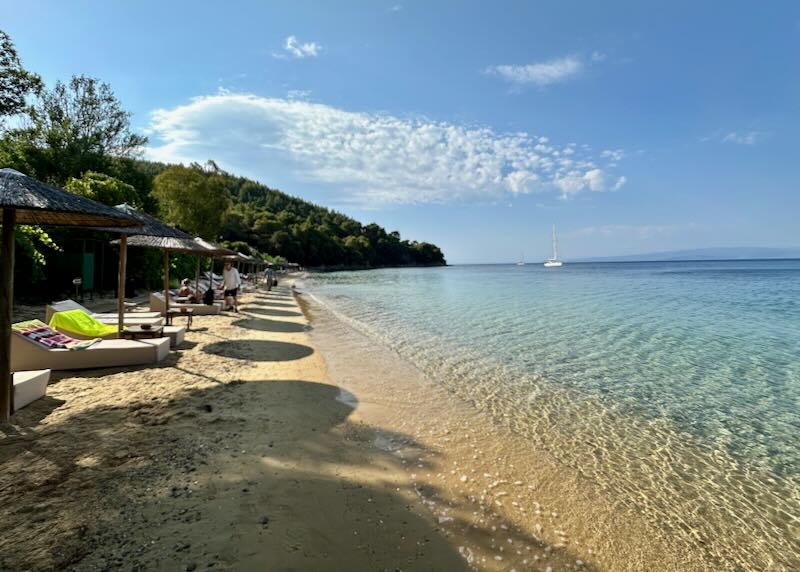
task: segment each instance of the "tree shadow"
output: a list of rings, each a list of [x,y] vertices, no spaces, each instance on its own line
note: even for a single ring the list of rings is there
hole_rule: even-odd
[[[255,308],[245,306],[241,310],[248,313],[271,316],[286,317],[299,317],[303,315],[302,313],[294,311],[266,308]]]
[[[284,333],[297,333],[307,331],[311,329],[311,327],[300,323],[275,320],[264,318],[248,318],[235,321],[231,325],[254,330],[262,331]]]
[[[0,447],[0,500],[7,511],[0,543],[0,569],[173,569],[177,568],[260,569],[368,570],[420,566],[430,569],[469,570],[465,563],[428,520],[410,511],[394,487],[369,477],[359,481],[359,471],[381,471],[376,465],[395,460],[387,453],[366,454],[362,444],[370,439],[369,430],[348,420],[356,400],[332,385],[296,380],[276,380],[233,384],[186,392],[178,399],[151,399],[118,406],[106,405],[82,411],[45,432]],[[24,426],[36,425],[47,404],[39,402],[30,406],[40,411],[18,421]],[[417,446],[410,437],[398,434],[391,437],[411,447]],[[338,465],[347,475],[329,469]]]
[[[290,361],[299,359],[309,356],[314,352],[313,348],[305,345],[288,342],[265,340],[230,340],[228,341],[215,342],[202,347],[203,351],[212,354],[236,359],[252,361]]]

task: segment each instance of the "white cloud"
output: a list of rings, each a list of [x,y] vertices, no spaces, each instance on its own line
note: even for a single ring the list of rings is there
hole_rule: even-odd
[[[622,160],[625,155],[624,151],[621,149],[615,149],[611,150],[605,150],[601,151],[601,157],[609,159],[616,162]]]
[[[709,135],[703,136],[698,139],[701,142],[708,142],[712,141],[724,143],[731,143],[743,145],[754,145],[762,141],[768,135],[760,131],[751,130],[742,132],[736,131],[717,131]]]
[[[389,8],[389,11],[396,12],[401,11],[402,9],[402,5],[398,4],[395,4]]]
[[[722,142],[727,142],[748,145],[754,145],[761,139],[762,135],[760,132],[756,131],[743,132],[745,133],[735,132],[727,132],[722,138]]]
[[[568,56],[544,62],[524,65],[498,65],[487,68],[486,73],[497,75],[510,82],[521,84],[534,84],[540,86],[545,86],[564,81],[579,74],[583,68],[583,63],[576,56]]]
[[[606,60],[607,58],[607,54],[597,51],[593,51],[590,57],[592,61],[595,62],[601,62]]]
[[[312,91],[310,90],[302,90],[295,89],[287,91],[287,98],[291,100],[299,99],[304,100],[308,99],[311,95]]]
[[[564,199],[582,191],[615,191],[624,184],[626,178],[611,174],[607,165],[600,165],[583,150],[570,145],[571,155],[548,139],[523,133],[501,134],[490,129],[429,120],[403,118],[386,114],[353,112],[302,100],[271,98],[226,92],[192,99],[187,105],[153,111],[148,131],[152,139],[162,142],[148,149],[150,159],[168,162],[204,161],[212,157],[225,168],[270,183],[279,174],[299,187],[310,182],[336,194],[331,203],[377,206],[392,203],[490,202],[527,193],[557,191]]]
[[[317,57],[322,50],[322,46],[314,42],[300,43],[294,35],[291,35],[286,38],[283,49],[292,57],[298,59],[302,59],[308,57]],[[288,55],[280,53],[272,53],[273,57],[280,59],[286,59]]]

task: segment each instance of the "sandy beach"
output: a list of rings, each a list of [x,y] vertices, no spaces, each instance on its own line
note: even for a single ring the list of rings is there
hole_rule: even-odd
[[[409,364],[352,332],[307,296],[297,296],[285,282],[276,290],[243,296],[240,314],[196,318],[186,342],[157,367],[54,373],[47,396],[19,412],[0,438],[0,501],[3,505],[5,531],[0,542],[0,569],[7,570],[560,570],[702,570],[704,564],[647,527],[635,513],[595,497],[591,485],[540,452],[523,456],[512,432],[490,426],[468,406],[427,382]]]

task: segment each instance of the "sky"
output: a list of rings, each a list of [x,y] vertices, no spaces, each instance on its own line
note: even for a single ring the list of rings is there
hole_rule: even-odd
[[[0,0],[0,27],[10,35],[26,68],[39,73],[48,85],[80,73],[109,82],[139,131],[150,138],[144,157],[165,162],[215,161],[224,169],[349,215],[364,223],[375,222],[407,238],[439,244],[451,264],[541,260],[549,256],[551,225],[557,226],[562,259],[609,256],[682,249],[737,246],[800,247],[800,4],[796,2],[610,2],[323,1],[135,2]]]

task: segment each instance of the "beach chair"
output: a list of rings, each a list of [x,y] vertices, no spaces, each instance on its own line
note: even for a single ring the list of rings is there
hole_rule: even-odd
[[[170,299],[170,309],[192,309],[194,316],[203,315],[216,315],[221,313],[222,306],[218,301],[210,305],[199,303],[177,303]],[[159,292],[150,294],[150,309],[161,313],[162,315],[166,310],[166,306],[163,293]]]
[[[11,356],[11,369],[15,371],[48,368],[54,370],[86,369],[154,364],[163,360],[169,353],[170,339],[160,338],[134,341],[117,339],[102,340],[98,338],[90,340],[77,340],[54,330],[39,320],[32,320],[12,325]]]
[[[120,337],[117,325],[104,324],[82,310],[78,309],[52,313],[49,323],[50,327],[73,338],[85,340],[94,338],[109,339],[115,339]],[[162,326],[163,337],[168,337],[173,347],[183,343],[185,336],[186,328],[177,326]]]
[[[45,396],[48,383],[50,378],[51,370],[47,369],[42,370],[24,371],[17,371],[12,374],[14,397],[13,402],[15,411],[21,409],[32,402]]]
[[[117,312],[99,313],[92,312],[80,304],[70,299],[64,300],[52,303],[46,307],[46,321],[49,322],[55,312],[61,312],[78,309],[85,312],[103,324],[114,325],[118,323],[118,318],[119,314]],[[124,326],[141,325],[147,324],[153,326],[162,324],[163,320],[160,313],[151,311],[149,312],[128,312],[123,314]]]

